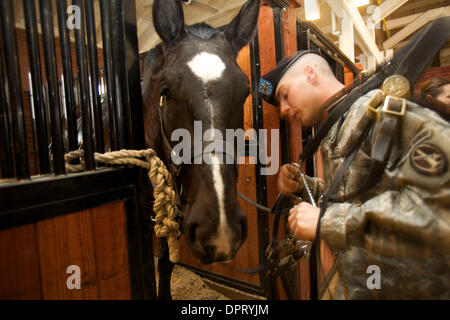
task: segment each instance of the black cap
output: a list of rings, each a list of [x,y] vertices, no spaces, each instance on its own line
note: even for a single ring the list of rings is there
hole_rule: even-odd
[[[302,50],[293,55],[290,56],[283,59],[277,64],[276,68],[270,71],[261,77],[258,90],[264,100],[276,106],[279,105],[275,99],[275,95],[279,82],[283,76],[287,71],[299,58],[308,53],[312,53],[312,51]]]

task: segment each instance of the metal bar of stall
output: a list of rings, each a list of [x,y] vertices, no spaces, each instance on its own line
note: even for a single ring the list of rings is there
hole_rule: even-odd
[[[69,150],[76,150],[78,147],[78,139],[77,126],[76,107],[74,93],[72,58],[72,54],[70,40],[69,29],[66,24],[68,18],[67,15],[67,0],[56,0],[59,32],[61,51],[62,67],[64,82],[64,94],[67,117],[67,124],[68,144]]]
[[[125,148],[133,148],[131,128],[131,121],[130,102],[128,92],[127,77],[127,73],[125,61],[124,21],[123,12],[123,2],[120,0],[111,0],[111,10],[110,14],[111,18],[111,40],[114,45],[112,47],[113,73],[116,104],[116,113],[118,129],[118,145],[120,149]]]
[[[95,131],[96,151],[104,154],[105,148],[103,130],[103,117],[102,112],[101,97],[99,93],[99,71],[98,64],[96,32],[94,8],[93,0],[86,0],[86,27],[88,43],[90,72],[91,83],[91,89],[93,100],[93,115]]]
[[[109,125],[110,147],[112,151],[118,150],[117,130],[115,103],[113,80],[113,67],[110,30],[111,28],[111,19],[109,14],[111,10],[111,0],[100,0],[101,24],[102,28],[103,53],[105,76],[107,101],[109,117]]]
[[[273,7],[274,27],[275,43],[276,63],[280,62],[285,56],[284,32],[284,28],[283,24],[284,22],[283,13],[283,9],[279,7]],[[281,149],[282,163],[285,164],[290,162],[290,146],[289,123],[287,119],[280,119],[280,129],[281,135],[280,139],[282,143],[281,144]]]
[[[77,66],[80,89],[80,100],[82,120],[83,143],[83,147],[85,155],[86,169],[91,170],[95,169],[94,152],[92,133],[93,131],[91,118],[91,103],[88,95],[89,93],[87,68],[86,47],[84,16],[84,0],[73,0],[71,4],[76,5],[80,8],[81,21],[80,28],[75,30],[76,53],[77,59]]]
[[[128,75],[128,90],[131,103],[130,103],[132,127],[132,133],[134,148],[141,149],[145,147],[144,128],[142,113],[143,115],[141,78],[139,52],[139,48],[137,32],[136,1],[134,0],[129,0],[124,8],[125,36],[127,45],[126,48],[126,63]]]
[[[48,148],[49,140],[48,142],[47,120],[47,114],[45,106],[42,83],[41,65],[39,45],[37,26],[35,0],[24,0],[23,3],[24,13],[26,28],[28,52],[29,56],[31,80],[33,96],[33,102],[35,114],[35,122],[36,138],[38,151],[39,165],[39,170],[40,174],[45,174],[50,172],[50,165]]]
[[[264,129],[264,125],[263,102],[258,92],[258,85],[261,74],[260,49],[259,40],[259,31],[257,31],[252,42],[250,44],[251,80],[252,88],[251,87],[252,100],[253,128],[256,130]],[[267,262],[267,258],[265,254],[265,250],[269,244],[269,218],[267,214],[260,209],[257,209],[258,242],[259,244],[259,264],[263,264]],[[256,199],[258,203],[267,206],[268,201],[267,194],[267,183],[266,178],[260,174],[261,168],[261,161],[258,161],[255,167],[256,191]],[[274,290],[273,286],[267,273],[261,271],[260,276],[260,285],[266,293],[266,297],[272,297]],[[258,141],[258,148],[264,148],[265,142],[263,138]]]
[[[56,54],[54,32],[52,6],[51,0],[40,0],[40,7],[41,21],[45,59],[46,74],[49,94],[48,99],[50,107],[51,133],[51,144],[54,173],[57,175],[65,173],[64,154],[64,150],[62,132],[62,126],[61,105],[58,82],[57,69]]]
[[[29,178],[29,170],[25,123],[21,81],[15,30],[14,13],[13,5],[11,0],[2,0],[0,3],[0,15],[5,61],[5,66],[8,82],[8,86],[12,127],[12,134],[14,149],[14,156],[16,176],[19,180]]]
[[[14,167],[12,154],[11,147],[11,142],[9,126],[9,117],[7,105],[5,76],[3,65],[3,53],[0,47],[0,177],[5,178],[10,178],[14,177]],[[1,42],[1,36],[0,39]]]

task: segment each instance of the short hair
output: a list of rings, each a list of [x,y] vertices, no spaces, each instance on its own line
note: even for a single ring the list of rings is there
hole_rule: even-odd
[[[442,87],[446,85],[450,84],[450,80],[445,78],[434,77],[426,81],[422,87],[421,92],[421,96],[423,100],[427,94],[435,98],[441,94],[442,92]]]
[[[313,53],[308,53],[297,60],[287,73],[289,74],[294,73],[300,73],[302,68],[308,65],[315,68],[319,73],[328,77],[335,77],[335,76],[328,62],[321,56],[317,54]]]

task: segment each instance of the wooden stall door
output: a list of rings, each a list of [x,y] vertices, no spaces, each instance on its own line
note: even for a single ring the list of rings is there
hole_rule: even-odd
[[[99,207],[5,230],[0,231],[0,299],[43,299],[47,300],[98,299],[131,299],[131,290],[124,202],[116,202]],[[81,288],[77,289],[67,285],[68,281],[73,284],[70,278],[74,273],[69,266],[75,266],[79,267],[81,278]]]

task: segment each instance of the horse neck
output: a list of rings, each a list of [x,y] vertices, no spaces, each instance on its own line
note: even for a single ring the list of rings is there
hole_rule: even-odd
[[[166,160],[164,155],[161,135],[160,118],[158,111],[159,105],[158,85],[152,81],[149,81],[147,88],[144,88],[144,120],[145,136],[146,146],[153,149],[164,162]]]

